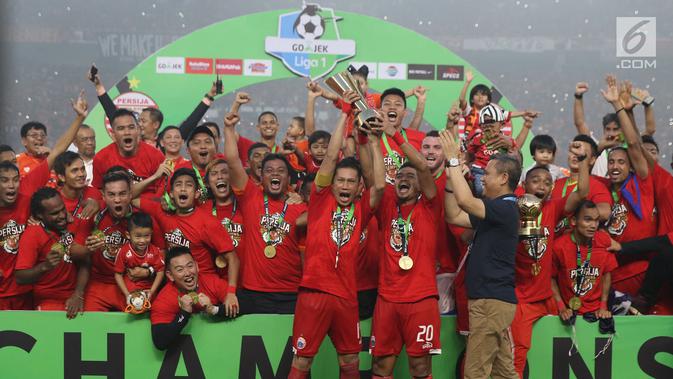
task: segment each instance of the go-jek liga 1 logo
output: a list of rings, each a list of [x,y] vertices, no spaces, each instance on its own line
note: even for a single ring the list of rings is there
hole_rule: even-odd
[[[333,8],[322,8],[317,4],[305,4],[301,11],[279,15],[278,36],[270,36],[265,38],[265,51],[269,54],[280,59],[287,68],[295,74],[313,79],[319,78],[331,72],[338,62],[353,57],[355,53],[355,41],[341,39],[338,28],[337,23],[341,18],[336,17]]]

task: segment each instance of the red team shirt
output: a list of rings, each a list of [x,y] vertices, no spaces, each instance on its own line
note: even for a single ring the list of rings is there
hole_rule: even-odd
[[[607,230],[611,237],[619,242],[626,242],[655,236],[657,232],[657,221],[655,211],[653,175],[649,175],[644,179],[634,176],[640,190],[641,200],[642,219],[638,218],[629,204],[623,197],[621,191],[614,191],[611,195],[617,199],[612,206],[612,211],[607,224]],[[649,260],[647,256],[639,255],[635,256],[618,256],[619,267],[615,271],[612,276],[613,283],[638,275],[647,270]],[[602,180],[607,187],[611,184],[608,178]],[[630,192],[635,194],[635,190]]]
[[[400,165],[405,161],[406,157],[401,149],[392,138],[388,137],[384,134],[381,139],[380,145],[383,156],[386,175],[386,182],[392,185]],[[420,150],[425,134],[416,130],[401,128],[400,133],[404,136],[406,136],[405,140],[413,146],[416,150]],[[384,141],[387,141],[390,148],[389,152]]]
[[[92,186],[96,188],[102,188],[102,178],[109,168],[116,166],[121,166],[127,169],[134,183],[139,182],[153,175],[165,159],[164,155],[156,148],[140,140],[136,155],[129,157],[122,156],[119,152],[116,144],[112,143],[101,150],[95,155],[93,162],[93,173]],[[149,186],[144,193],[161,193],[163,190],[163,180],[157,180]]]
[[[243,229],[243,218],[242,216],[236,200],[228,205],[213,207],[213,200],[208,200],[208,201],[200,205],[201,208],[215,217],[228,232],[233,244],[235,251],[239,258],[244,254],[243,242],[242,240],[244,236]],[[221,278],[226,278],[228,273],[228,268],[226,267],[221,269],[216,267],[216,271]],[[240,279],[240,272],[239,274],[239,281]]]
[[[613,271],[617,268],[617,262],[613,254],[606,250],[610,245],[610,236],[602,231],[597,231],[594,237],[593,242],[591,259],[586,270],[586,276],[579,292],[582,305],[578,312],[582,314],[599,310],[602,290],[601,281],[603,275]],[[576,276],[577,269],[576,244],[572,241],[570,232],[556,239],[553,248],[553,275],[557,280],[560,293],[564,302],[568,304],[569,299],[575,296]],[[583,264],[587,258],[588,246],[580,246],[581,260]]]
[[[356,276],[357,284],[357,290],[360,291],[374,289],[378,288],[379,262],[383,249],[380,238],[379,226],[376,217],[371,217],[366,229],[362,231],[360,238],[360,246],[357,258],[357,272]]]
[[[279,220],[285,202],[269,197],[269,218],[265,213],[263,191],[252,180],[248,180],[245,189],[235,191],[243,218],[243,227],[247,234],[244,240],[244,245],[245,252],[241,260],[242,273],[241,287],[251,290],[265,292],[297,292],[301,278],[302,269],[299,251],[299,236],[296,225],[297,218],[307,210],[305,203],[288,205],[284,219],[277,232],[271,234],[270,241],[276,248],[276,255],[273,259],[266,258],[263,252],[267,245],[262,236],[263,227],[268,218]]]
[[[657,235],[662,235],[673,231],[673,197],[670,192],[673,187],[673,176],[656,162],[651,172],[651,175],[653,180],[654,194],[658,217],[658,230]]]
[[[152,267],[156,273],[164,270],[164,262],[162,253],[156,246],[150,245],[142,256],[135,251],[129,242],[123,245],[116,257],[114,264],[115,272],[123,275],[128,269],[138,267]],[[154,280],[151,276],[134,282],[126,275],[124,275],[124,280],[127,290],[131,292],[138,290],[149,290],[152,286]]]
[[[517,250],[515,258],[515,291],[517,298],[520,303],[531,303],[543,300],[552,296],[552,293],[550,284],[552,272],[552,254],[551,250],[555,235],[554,229],[559,219],[563,217],[566,199],[554,199],[543,202],[541,222],[540,223],[543,230],[543,236],[539,239],[537,252],[538,260],[541,270],[538,275],[533,275],[531,270],[532,266],[535,262],[531,248],[531,242],[527,241],[520,241],[517,246]]]
[[[612,205],[612,198],[609,189],[601,179],[591,174],[590,179],[590,186],[589,193],[586,199],[598,204],[599,203],[607,203]],[[560,178],[560,179],[555,180],[551,195],[551,199],[565,198],[576,189],[577,182],[574,183],[570,182],[566,187],[564,192],[564,185],[571,178]],[[568,229],[567,220],[565,219],[558,223],[555,229],[555,234],[560,235]]]
[[[445,170],[441,169],[439,176],[435,178],[435,185],[437,189],[437,196],[441,199],[442,205],[440,211],[441,212],[440,219],[441,221],[440,232],[437,236],[437,246],[435,250],[437,254],[437,261],[438,265],[437,269],[437,273],[451,273],[455,272],[457,268],[456,257],[458,249],[453,238],[448,224],[444,222],[445,214],[443,204],[445,194],[446,178]]]
[[[473,165],[474,165],[480,168],[485,169],[492,156],[498,153],[500,150],[492,150],[488,148],[486,143],[482,143],[483,136],[481,130],[482,129],[477,129],[471,138],[467,147],[468,152],[474,155],[474,160]],[[505,138],[509,139],[512,143],[512,148],[516,148],[516,143],[511,137],[505,136]]]
[[[150,215],[156,220],[164,234],[164,238],[167,248],[181,246],[189,248],[198,265],[200,273],[215,274],[214,255],[226,253],[235,250],[232,241],[225,229],[212,215],[201,208],[196,208],[194,212],[185,216],[168,214],[163,211],[160,204],[142,197],[139,208]]]
[[[59,237],[53,232],[47,232],[42,226],[36,225],[27,226],[21,238],[16,266],[16,270],[29,269],[45,261],[52,245],[58,242],[62,243],[66,248],[74,242],[84,244],[83,238],[75,240],[72,234],[68,232]],[[33,284],[33,295],[37,306],[43,300],[53,300],[65,302],[72,294],[76,286],[77,268],[66,254],[63,260],[56,267],[42,275],[37,282]]]
[[[30,215],[30,199],[32,195],[37,189],[46,184],[50,177],[50,171],[46,161],[33,169],[29,174],[20,179],[20,184],[15,203],[9,207],[0,207],[0,243],[0,297],[9,297],[29,292],[31,289],[31,285],[21,285],[17,284],[13,276],[19,248],[19,240],[26,227],[26,222]]]
[[[313,183],[310,203],[308,209],[308,225],[303,276],[301,282],[301,287],[322,291],[349,300],[357,300],[356,270],[360,245],[360,240],[364,226],[368,225],[371,214],[369,191],[365,191],[361,199],[353,203],[353,215],[350,221],[346,224],[347,215],[351,208],[341,208],[341,214],[337,213],[337,201],[333,195],[331,186],[325,187],[319,190]],[[338,240],[340,243],[338,266],[335,267]],[[340,216],[343,223],[338,222]]]
[[[151,325],[160,324],[171,323],[180,311],[178,298],[184,294],[177,288],[173,282],[169,281],[163,288],[152,303],[150,315]],[[227,292],[227,283],[223,281],[215,275],[203,274],[199,271],[198,280],[197,293],[202,293],[209,297],[212,304],[216,305],[224,303]],[[205,310],[200,305],[196,304],[192,307],[194,313]]]
[[[105,209],[98,214],[94,220],[95,228],[101,231],[105,234],[105,244],[103,248],[93,252],[91,255],[91,265],[90,282],[97,282],[109,284],[116,284],[114,277],[115,267],[115,260],[122,246],[128,242],[128,234],[127,219],[123,218],[118,220],[114,219]]]
[[[402,239],[397,226],[398,213],[397,208],[397,199],[393,186],[387,186],[380,205],[377,209],[376,214],[383,236],[385,251],[380,262],[379,274],[379,295],[388,302],[401,303],[409,303],[418,301],[425,298],[438,295],[435,278],[436,258],[435,250],[438,231],[438,226],[443,224],[440,219],[442,205],[440,195],[431,200],[422,195],[416,203],[401,207],[401,215],[405,222],[409,214],[413,211],[410,221],[411,225],[411,230],[409,234],[408,252],[413,261],[413,268],[407,271],[401,269],[398,262],[403,253]]]
[[[66,210],[72,217],[73,221],[68,226],[68,231],[74,234],[79,230],[84,233],[84,239],[89,235],[93,227],[93,219],[86,220],[79,218],[85,206],[84,204],[87,199],[94,199],[99,203],[99,207],[105,207],[100,190],[88,186],[83,189],[82,196],[74,199],[67,198],[61,191],[61,197],[64,203]]]

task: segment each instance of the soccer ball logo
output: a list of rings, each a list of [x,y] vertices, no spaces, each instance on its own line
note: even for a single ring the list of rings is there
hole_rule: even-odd
[[[324,20],[318,13],[319,9],[317,5],[312,4],[306,6],[304,10],[298,16],[294,24],[294,28],[297,34],[303,39],[310,40],[320,39],[324,33],[325,27]]]

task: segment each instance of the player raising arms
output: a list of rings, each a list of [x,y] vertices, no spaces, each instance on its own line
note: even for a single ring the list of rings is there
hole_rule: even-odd
[[[381,198],[385,187],[383,159],[379,146],[382,120],[370,124],[371,132],[360,136],[360,160],[365,168],[364,172],[374,187],[368,189],[357,199],[363,169],[355,158],[346,158],[337,163],[345,127],[346,114],[342,113],[335,132],[329,143],[327,153],[317,174],[311,190],[311,200],[308,211],[308,227],[304,268],[296,307],[293,330],[293,348],[295,355],[289,377],[293,379],[307,378],[312,361],[327,333],[337,349],[341,378],[359,378],[359,363],[358,354],[361,346],[359,330],[356,276],[360,238]]]

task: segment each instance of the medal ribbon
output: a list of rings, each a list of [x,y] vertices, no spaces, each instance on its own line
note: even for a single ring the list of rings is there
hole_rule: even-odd
[[[266,225],[267,231],[269,231],[274,228],[279,227],[284,221],[284,220],[288,206],[287,200],[286,202],[285,200],[284,205],[280,215],[280,219],[272,225],[270,225],[269,204],[268,196],[264,193],[264,202],[265,214],[267,218],[268,221],[269,219],[269,224]],[[265,241],[268,247],[271,243],[267,241]]]
[[[77,204],[75,208],[72,213],[72,217],[75,217],[81,206],[81,205],[83,198],[83,191],[79,196]]]
[[[399,168],[402,164],[399,160],[397,156],[393,154],[393,152],[389,144],[388,139],[386,134],[383,134],[382,137],[383,142],[386,149],[387,155],[391,157],[391,158],[394,162],[397,168]],[[406,131],[403,128],[400,133],[401,133],[406,143],[407,142],[408,142]]]
[[[199,196],[201,200],[205,200],[205,196],[207,195],[208,191],[207,187],[206,187],[199,170],[196,168],[194,164],[192,164],[192,166],[198,182],[200,194],[202,196]]]
[[[576,242],[575,238],[573,234],[571,234],[571,239],[576,245],[576,263],[577,267],[576,282],[576,286],[575,295],[579,297],[580,296],[580,292],[586,276],[584,272],[586,268],[588,268],[590,262],[592,251],[592,240],[589,241],[588,246],[587,259],[582,263],[581,257],[580,244]]]
[[[347,214],[345,222],[344,223],[343,212],[340,206],[338,206],[336,211],[339,216],[337,223],[337,246],[335,262],[335,270],[337,267],[340,255],[340,249],[342,245],[342,238],[345,231],[345,226],[347,227],[350,223],[353,218],[354,214],[354,203],[350,203],[350,208]]]
[[[562,198],[565,198],[568,186],[569,186],[570,178],[567,178],[564,183],[564,185],[562,191]],[[576,192],[577,190],[577,185],[576,187],[577,181],[575,181],[571,184],[574,186],[575,186],[571,192]]]
[[[225,222],[227,228],[235,216],[237,209],[237,201],[235,197],[234,196],[233,201],[232,214],[230,219],[229,222]],[[216,217],[217,217],[217,212],[215,199],[213,199],[212,204],[212,215]]]
[[[405,221],[402,217],[400,205],[398,203],[397,208],[398,214],[397,223],[398,229],[400,232],[402,238],[403,248],[403,256],[409,256],[408,250],[409,238],[410,227],[411,225],[410,220],[412,216],[413,212],[413,207]]]
[[[626,201],[630,205],[638,219],[642,220],[643,216],[641,206],[641,195],[640,190],[636,176],[631,172],[620,188],[620,192],[622,196]],[[627,188],[628,184],[632,182],[635,190],[635,199],[634,194],[630,192],[629,188]],[[613,199],[617,204],[618,200],[617,193],[612,189],[612,195]]]

